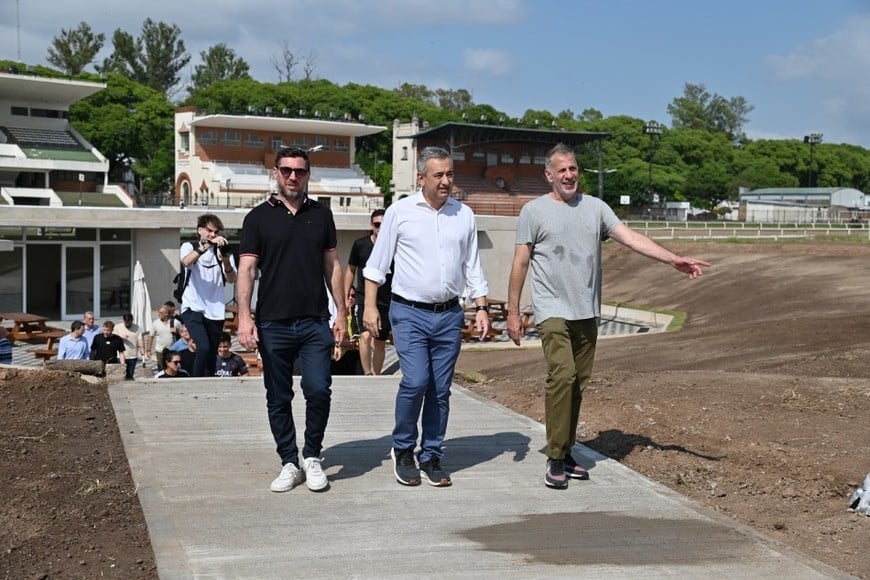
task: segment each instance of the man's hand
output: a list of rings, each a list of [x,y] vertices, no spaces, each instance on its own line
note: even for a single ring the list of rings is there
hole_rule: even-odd
[[[381,328],[381,323],[378,309],[366,305],[363,314],[363,324],[366,330],[374,336],[379,336]]]
[[[257,349],[258,341],[258,332],[253,320],[249,315],[243,315],[240,313],[238,326],[236,334],[240,344],[248,350],[252,351]]]
[[[507,332],[510,339],[519,347],[524,331],[519,312],[511,310],[507,314]]]

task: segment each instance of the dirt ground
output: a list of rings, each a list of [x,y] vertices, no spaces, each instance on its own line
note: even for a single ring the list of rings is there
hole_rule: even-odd
[[[870,559],[867,555],[870,519],[847,511],[848,499],[870,470],[870,248],[869,244],[738,244],[665,243],[677,252],[709,260],[714,264],[702,278],[691,281],[670,268],[649,261],[617,245],[606,246],[604,300],[682,311],[688,316],[681,332],[605,339],[599,342],[593,377],[584,397],[577,440],[638,472],[836,568],[863,578],[870,577]],[[539,348],[462,352],[457,370],[483,382],[459,381],[478,393],[543,423],[543,388],[547,369]]]
[[[846,511],[848,497],[870,470],[870,304],[870,244],[733,244],[669,243],[674,250],[713,261],[714,267],[693,282],[664,266],[647,261],[613,244],[605,249],[605,300],[687,312],[686,322],[681,332],[600,340],[593,380],[585,395],[578,440],[677,491],[839,569],[864,578],[870,577],[870,562],[866,555],[870,519]],[[63,372],[27,371],[0,368],[0,498],[0,577],[10,579],[115,577],[134,580],[157,577],[154,557],[105,386]],[[461,381],[478,393],[537,420],[542,420],[545,368],[539,347],[462,352],[458,367],[462,374],[485,377],[481,382]]]

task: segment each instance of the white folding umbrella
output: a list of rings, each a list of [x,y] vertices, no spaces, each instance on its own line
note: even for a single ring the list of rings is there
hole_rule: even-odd
[[[133,295],[131,307],[131,311],[133,315],[134,321],[139,327],[143,335],[150,332],[152,325],[152,310],[150,297],[141,263],[137,260],[134,268],[133,279]]]

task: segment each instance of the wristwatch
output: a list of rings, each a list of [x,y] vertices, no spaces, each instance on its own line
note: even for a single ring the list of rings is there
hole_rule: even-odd
[[[489,313],[490,310],[488,305],[476,305],[475,308],[476,312],[483,311]]]

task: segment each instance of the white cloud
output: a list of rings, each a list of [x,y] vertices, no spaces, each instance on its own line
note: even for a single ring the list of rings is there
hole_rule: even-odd
[[[513,68],[512,58],[507,52],[491,49],[466,49],[463,53],[463,60],[464,66],[472,72],[477,73],[482,73],[492,77],[503,76],[510,74]]]

